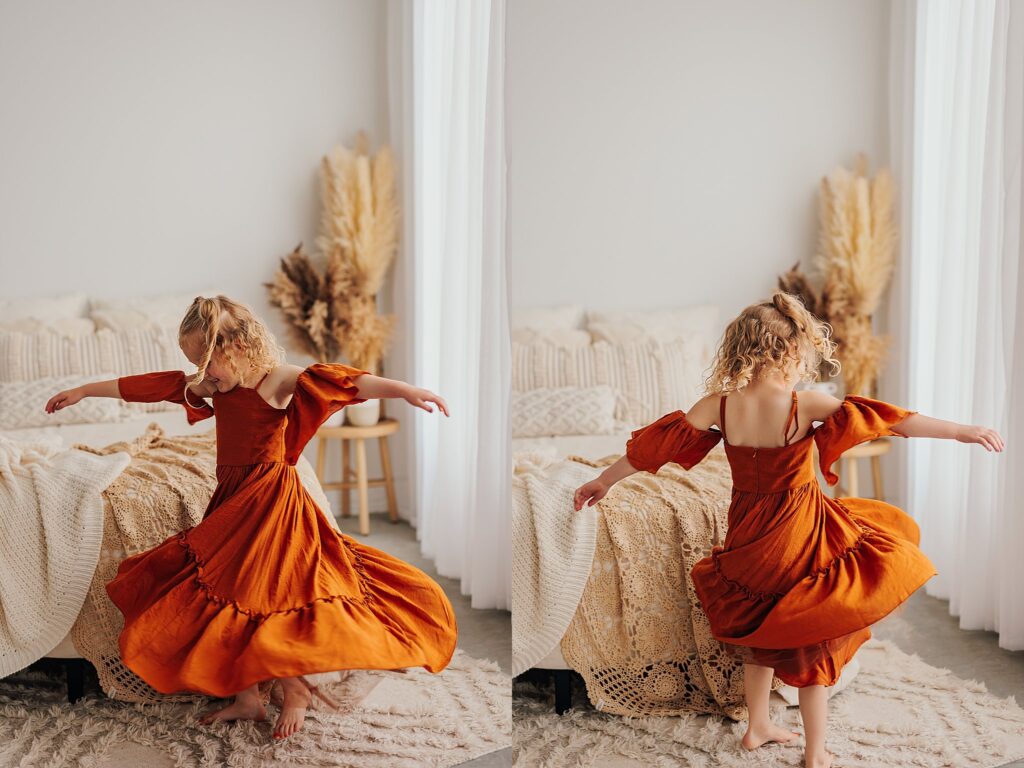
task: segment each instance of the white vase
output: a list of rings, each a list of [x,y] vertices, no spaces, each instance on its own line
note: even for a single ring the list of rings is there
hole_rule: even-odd
[[[332,414],[323,422],[323,426],[330,427],[335,427],[342,426],[345,422],[346,415],[345,414],[346,408],[342,408]]]
[[[348,412],[347,418],[349,423],[358,426],[372,426],[378,423],[380,419],[380,399],[369,399],[364,402],[347,405],[343,410]]]

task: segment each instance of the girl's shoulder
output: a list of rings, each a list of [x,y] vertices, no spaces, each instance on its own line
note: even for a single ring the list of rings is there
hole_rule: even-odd
[[[305,369],[295,364],[284,363],[269,371],[261,387],[267,395],[267,399],[276,407],[285,407],[293,395],[298,377]]]
[[[825,392],[814,389],[797,391],[798,404],[801,414],[805,416],[806,420],[811,422],[818,421],[824,422],[841,408],[843,401]]]

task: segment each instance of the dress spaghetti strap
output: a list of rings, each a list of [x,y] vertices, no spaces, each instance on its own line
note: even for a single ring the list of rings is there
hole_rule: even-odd
[[[796,427],[794,434],[799,430],[797,408],[798,401],[797,397],[796,390],[792,390],[792,402],[790,412],[786,422],[786,426],[784,430],[785,434],[785,443],[787,446],[791,440],[789,430],[790,423],[794,423]]]
[[[723,395],[720,399],[720,418],[719,425],[722,435],[723,441],[728,442],[725,431],[725,402],[727,395]]]

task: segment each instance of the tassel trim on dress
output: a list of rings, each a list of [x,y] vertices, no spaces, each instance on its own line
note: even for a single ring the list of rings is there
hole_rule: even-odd
[[[329,602],[340,600],[365,605],[376,599],[366,586],[367,576],[361,555],[343,538],[343,540],[355,559],[354,566],[359,576],[359,586],[363,596],[357,598],[349,595],[331,595],[317,598],[300,606],[263,613],[242,607],[235,600],[218,595],[210,584],[203,579],[205,563],[187,540],[186,530],[178,533],[176,538],[195,567],[196,573],[193,579],[203,590],[210,601],[224,605],[230,604],[237,612],[247,615],[248,620],[258,622],[266,619],[273,615],[286,614],[313,607],[316,602]]]

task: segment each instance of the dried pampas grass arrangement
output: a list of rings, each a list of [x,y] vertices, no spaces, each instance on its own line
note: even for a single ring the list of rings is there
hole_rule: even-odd
[[[354,148],[338,147],[321,160],[322,215],[321,233],[316,242],[326,262],[322,276],[299,246],[283,260],[272,282],[263,284],[269,289],[270,302],[284,313],[292,341],[307,354],[322,361],[332,361],[343,354],[353,366],[376,373],[392,337],[396,320],[395,315],[379,316],[375,302],[396,253],[399,221],[393,155],[385,144],[371,157],[366,135],[360,131]]]
[[[846,393],[871,396],[891,341],[890,335],[878,336],[873,333],[871,320],[891,279],[895,264],[896,229],[893,206],[894,195],[891,174],[884,167],[869,180],[867,157],[860,153],[853,170],[839,167],[821,181],[819,204],[820,231],[819,246],[814,262],[823,277],[823,287],[818,295],[796,265],[778,279],[780,289],[799,296],[811,312],[831,325],[842,365]]]

